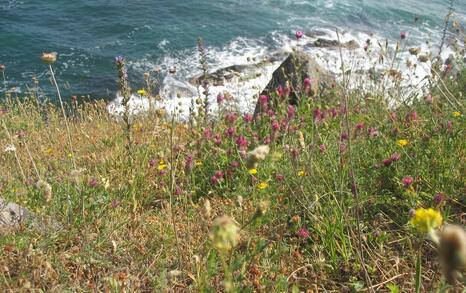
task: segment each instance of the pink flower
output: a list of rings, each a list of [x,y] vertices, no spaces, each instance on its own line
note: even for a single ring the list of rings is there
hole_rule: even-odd
[[[223,94],[219,93],[217,96],[217,103],[220,104],[224,101],[225,97],[224,98]]]
[[[311,82],[310,78],[305,78],[303,83],[304,83],[305,88],[307,88],[311,86]]]
[[[400,160],[401,156],[399,153],[393,153],[390,157],[390,159],[392,162],[396,162]]]
[[[212,136],[212,130],[211,132],[210,128],[205,128],[203,132],[204,136],[206,139],[210,139]]]
[[[225,114],[225,119],[228,123],[232,124],[236,122],[237,117],[236,113],[230,112]]]
[[[437,194],[433,197],[433,200],[436,205],[440,205],[446,198],[445,194],[439,193]]]
[[[214,137],[214,144],[218,146],[222,143],[222,142],[221,138],[219,134],[216,134]]]
[[[154,159],[151,159],[149,162],[149,166],[152,167],[154,167],[157,163],[158,162]]]
[[[280,128],[280,124],[277,120],[273,120],[272,123],[272,129],[274,132],[279,130]]]
[[[412,177],[411,176],[407,176],[403,178],[402,181],[405,186],[406,187],[410,186],[413,182],[414,181]]]
[[[390,159],[384,159],[383,161],[383,165],[387,167],[391,165],[392,164],[392,160]]]
[[[339,149],[340,153],[344,153],[345,152],[347,148],[346,144],[342,144],[344,143],[340,144]]]
[[[372,127],[371,127],[368,129],[368,133],[369,137],[377,137],[379,134],[378,130],[376,128]]]
[[[362,122],[360,122],[356,124],[356,129],[357,131],[361,131],[364,127],[364,123]]]
[[[239,136],[236,141],[237,146],[240,148],[244,148],[246,147],[248,143],[246,138],[243,136]]]
[[[295,35],[297,39],[298,40],[302,38],[304,34],[302,31],[296,31]]]
[[[222,171],[221,170],[217,170],[214,174],[214,176],[218,178],[219,179],[224,177],[224,175]]]
[[[91,187],[93,188],[98,186],[98,182],[96,178],[91,178],[88,183],[90,187]]]
[[[284,90],[282,85],[279,85],[277,89],[277,94],[279,97],[283,97],[284,95]]]
[[[284,175],[280,174],[276,174],[275,177],[276,180],[279,181],[283,181],[284,179]]]
[[[292,120],[295,116],[295,107],[293,105],[289,105],[288,107],[287,116],[288,114],[288,119]]]
[[[291,154],[293,158],[294,158],[298,157],[300,152],[299,153],[299,149],[295,148],[292,148],[291,150]]]
[[[236,161],[234,161],[230,163],[230,167],[234,168],[238,168],[240,165],[240,163]]]
[[[306,239],[310,237],[310,233],[307,229],[303,227],[298,230],[297,234],[299,238]]]
[[[333,118],[334,118],[338,115],[338,111],[334,108],[330,109],[329,111]]]
[[[210,179],[210,181],[212,185],[216,185],[218,182],[218,178],[216,176],[212,176]]]
[[[243,117],[243,120],[247,123],[251,122],[253,120],[253,116],[249,114],[245,114]]]
[[[407,37],[407,33],[405,32],[400,32],[400,39],[403,40]]]
[[[181,195],[183,191],[182,190],[179,186],[176,186],[175,189],[175,195],[177,196]]]
[[[233,127],[228,128],[225,132],[225,136],[229,137],[233,137],[233,136],[235,133],[235,128]]]
[[[264,95],[261,95],[259,99],[262,106],[264,107],[268,105],[269,100],[268,96]]]
[[[348,134],[345,132],[341,134],[340,139],[341,141],[349,139],[348,138]]]
[[[269,145],[270,144],[272,140],[270,136],[268,136],[264,139],[263,143],[266,145]]]

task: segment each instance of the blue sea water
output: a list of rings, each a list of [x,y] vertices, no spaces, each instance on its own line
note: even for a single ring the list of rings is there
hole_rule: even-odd
[[[449,1],[444,0],[221,0],[48,0],[0,0],[0,63],[6,65],[6,89],[12,91],[24,91],[26,85],[32,85],[32,77],[37,78],[46,90],[50,84],[45,65],[41,63],[39,56],[45,51],[55,51],[59,53],[59,60],[55,66],[59,82],[68,98],[72,94],[113,99],[116,89],[114,56],[123,55],[128,61],[130,76],[136,87],[143,82],[142,72],[160,67],[162,74],[171,66],[177,66],[179,73],[178,79],[188,78],[198,72],[196,61],[196,39],[202,37],[210,53],[209,61],[212,68],[230,65],[246,56],[256,56],[265,55],[284,46],[293,39],[293,33],[297,30],[307,31],[323,29],[331,30],[336,27],[357,36],[359,32],[397,39],[401,31],[407,32],[412,43],[423,43],[426,39],[439,40],[444,18],[448,11]],[[455,0],[454,4],[455,18],[464,25],[466,18],[466,1]]]

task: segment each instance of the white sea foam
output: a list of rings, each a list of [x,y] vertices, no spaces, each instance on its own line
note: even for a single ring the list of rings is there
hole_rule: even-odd
[[[415,31],[410,31],[407,40],[388,40],[388,50],[392,56],[398,41],[400,45],[398,57],[394,62],[390,59],[379,62],[380,51],[379,42],[385,48],[385,40],[382,36],[372,33],[352,31],[343,31],[339,36],[342,43],[354,40],[360,47],[354,50],[343,49],[342,54],[344,62],[345,70],[360,71],[365,72],[372,70],[383,72],[392,67],[400,71],[403,77],[401,88],[407,91],[422,94],[426,76],[430,75],[430,63],[422,63],[415,67],[408,68],[405,60],[411,60],[413,64],[418,63],[415,56],[409,56],[408,47],[421,47],[421,54],[426,54],[436,49],[425,43],[430,38],[431,43],[439,41],[439,32],[425,29],[425,32]],[[318,29],[325,35],[312,37],[305,36],[298,43],[290,31],[289,35],[275,32],[266,38],[256,40],[244,38],[238,38],[221,48],[217,47],[207,47],[207,58],[211,72],[234,65],[254,65],[278,52],[285,56],[294,49],[303,50],[316,59],[320,65],[341,78],[341,59],[339,50],[335,48],[321,48],[310,45],[318,38],[337,40],[336,30],[330,28]],[[155,106],[163,107],[170,112],[181,108],[185,116],[194,98],[204,99],[202,88],[197,88],[189,83],[189,79],[201,74],[199,67],[197,50],[180,52],[178,56],[168,53],[164,57],[156,61],[146,59],[127,63],[131,69],[141,73],[147,71],[158,70],[163,77],[160,93],[163,101]],[[216,98],[218,94],[228,92],[233,96],[240,109],[244,112],[252,111],[255,103],[256,98],[269,81],[275,69],[280,65],[280,61],[256,67],[252,70],[242,72],[219,86],[209,86],[209,100],[213,113],[217,110]],[[139,96],[133,96],[130,103],[131,111],[135,113],[146,111],[149,106],[147,99]],[[117,114],[123,112],[120,96],[109,105],[109,112]],[[453,52],[448,46],[442,53],[442,58],[446,58]],[[366,52],[363,47],[367,40],[371,41],[370,49]],[[169,42],[164,40],[158,45],[163,47]],[[170,69],[176,69],[176,73],[169,73]],[[354,85],[361,85],[355,80]]]

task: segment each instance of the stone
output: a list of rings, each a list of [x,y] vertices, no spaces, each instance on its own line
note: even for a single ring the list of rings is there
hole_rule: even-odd
[[[274,72],[271,79],[260,95],[272,96],[281,85],[284,89],[288,85],[290,86],[289,103],[296,104],[298,100],[298,96],[301,96],[303,89],[304,91],[303,84],[305,78],[311,79],[310,94],[317,94],[320,85],[325,84],[329,84],[333,81],[333,77],[325,70],[319,66],[315,59],[303,52],[294,52],[288,56]],[[258,99],[254,113],[254,116],[257,116],[261,110],[260,102]],[[274,101],[273,102],[278,103],[278,101]]]
[[[34,214],[25,208],[15,203],[10,202],[6,202],[3,198],[0,198],[0,228],[7,228],[16,227],[20,225],[24,224],[30,221],[35,218]]]

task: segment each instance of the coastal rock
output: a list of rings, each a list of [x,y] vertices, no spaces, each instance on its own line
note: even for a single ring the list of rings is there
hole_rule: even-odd
[[[359,48],[359,44],[355,40],[351,40],[347,42],[343,43],[338,42],[338,40],[334,40],[321,38],[318,38],[315,42],[314,40],[313,46],[323,48],[335,48],[341,46],[342,48],[351,49],[355,49]]]
[[[305,78],[309,78],[311,80],[311,84],[310,88],[311,94],[317,93],[320,85],[330,83],[332,79],[331,75],[327,71],[320,67],[314,58],[307,54],[302,52],[294,52],[288,56],[274,72],[272,78],[262,92],[261,95],[271,96],[271,94],[275,93],[280,86],[283,88],[289,88],[290,92],[288,97],[290,103],[297,103],[298,97],[303,89],[303,82]],[[255,117],[261,110],[259,99],[256,104],[254,115]]]
[[[25,208],[15,203],[10,202],[6,202],[4,199],[0,198],[0,228],[10,228],[15,227],[19,225],[24,224],[31,220],[35,218],[34,214]]]

